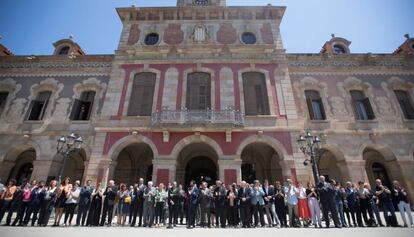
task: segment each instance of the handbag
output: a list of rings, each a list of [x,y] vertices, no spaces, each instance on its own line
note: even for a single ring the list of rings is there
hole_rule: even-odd
[[[125,197],[124,203],[125,202],[127,204],[131,204],[132,200],[133,199],[129,196]]]

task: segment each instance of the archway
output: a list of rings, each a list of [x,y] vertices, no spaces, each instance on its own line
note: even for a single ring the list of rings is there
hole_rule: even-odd
[[[241,154],[242,166],[242,180],[251,183],[256,179],[260,180],[261,182],[265,179],[268,179],[272,184],[276,181],[283,181],[283,177],[282,168],[279,163],[281,159],[278,153],[269,145],[264,143],[256,142],[248,145],[243,149]]]
[[[81,150],[73,153],[69,156],[67,160],[66,165],[63,171],[63,177],[70,177],[72,181],[80,180],[82,184],[85,168],[85,163],[87,159],[85,151],[83,149]]]
[[[395,159],[388,157],[390,159],[386,159],[384,155],[376,149],[370,148],[366,148],[363,152],[363,157],[366,162],[366,170],[369,181],[372,187],[375,187],[375,180],[380,178],[382,182],[386,187],[391,187],[392,181],[393,179],[400,180],[398,178],[400,171],[400,169]]]
[[[187,185],[193,180],[198,183],[202,183],[200,182],[205,181],[207,182],[209,186],[213,184],[214,184],[217,179],[217,167],[213,160],[207,157],[201,156],[197,157],[195,157],[190,160],[187,164],[185,170],[185,182],[184,180],[185,185]]]
[[[153,167],[152,162],[154,155],[152,150],[150,146],[144,143],[135,143],[125,147],[119,154],[114,163],[116,163],[113,173],[113,178],[116,183],[125,183],[131,185],[138,182],[139,178],[144,178],[145,182],[151,181],[152,177]]]
[[[205,181],[209,183],[209,185],[214,184],[218,177],[218,156],[215,150],[209,145],[205,143],[199,143],[192,143],[183,148],[179,154],[177,161],[177,165],[176,180],[180,183],[187,187],[192,179],[198,183]]]
[[[327,180],[331,180],[333,179],[338,182],[342,183],[347,181],[343,180],[343,176],[341,171],[339,168],[337,160],[339,159],[334,154],[334,153],[329,150],[325,149],[322,149],[319,153],[317,157],[316,162],[318,165],[319,171],[319,175],[321,175],[325,176]]]
[[[17,183],[20,185],[24,178],[25,179],[30,180],[32,174],[33,168],[33,162],[36,158],[36,151],[32,148],[30,148],[20,153],[15,159],[8,160],[4,161],[12,164],[9,165],[13,165],[13,167],[10,171],[9,174],[8,179],[16,179]]]

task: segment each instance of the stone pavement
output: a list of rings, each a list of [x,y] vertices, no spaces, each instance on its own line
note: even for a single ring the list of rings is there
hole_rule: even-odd
[[[157,237],[165,236],[166,237],[186,237],[190,235],[200,237],[218,237],[222,236],[229,237],[235,236],[240,237],[274,236],[281,237],[293,237],[291,236],[311,237],[315,236],[322,237],[371,237],[414,237],[414,228],[370,228],[320,229],[309,228],[291,229],[260,228],[254,229],[234,229],[230,228],[226,229],[209,229],[197,228],[189,230],[183,227],[178,227],[172,230],[163,228],[150,228],[112,227],[58,227],[54,228],[50,227],[8,227],[0,226],[0,236],[3,237],[74,237],[90,237],[94,236],[98,237],[119,237],[134,236]]]

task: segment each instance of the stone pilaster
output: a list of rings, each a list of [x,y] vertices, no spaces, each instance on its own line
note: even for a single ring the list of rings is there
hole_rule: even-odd
[[[240,183],[241,181],[242,176],[241,171],[242,160],[240,159],[234,158],[236,159],[220,159],[218,160],[219,172],[219,179],[223,181],[227,186],[226,179],[226,178],[230,180],[227,180],[227,181],[231,183],[235,182]],[[235,175],[237,177],[232,177]]]
[[[176,159],[175,159],[171,157],[155,157],[153,161],[153,176],[152,181],[156,184],[163,182],[165,186],[166,185],[176,180],[176,171],[177,163]]]

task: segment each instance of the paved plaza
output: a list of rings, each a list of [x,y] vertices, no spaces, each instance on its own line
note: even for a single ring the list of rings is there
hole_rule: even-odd
[[[207,229],[197,228],[189,230],[183,227],[178,227],[172,230],[163,228],[151,228],[111,227],[90,227],[86,228],[78,227],[54,228],[50,227],[41,228],[33,227],[6,227],[2,226],[0,229],[0,236],[5,237],[13,236],[20,237],[29,237],[33,236],[40,237],[81,237],[85,236],[108,237],[142,236],[149,237],[159,237],[163,236],[168,237],[181,236],[179,237],[193,236],[202,237],[235,236],[240,237],[263,236],[293,237],[291,236],[311,237],[315,236],[322,237],[355,237],[359,236],[364,237],[414,237],[414,228],[355,228],[337,229],[333,228],[329,229],[316,229],[312,228],[288,229],[263,228],[251,229],[235,229],[231,228],[225,229]]]

